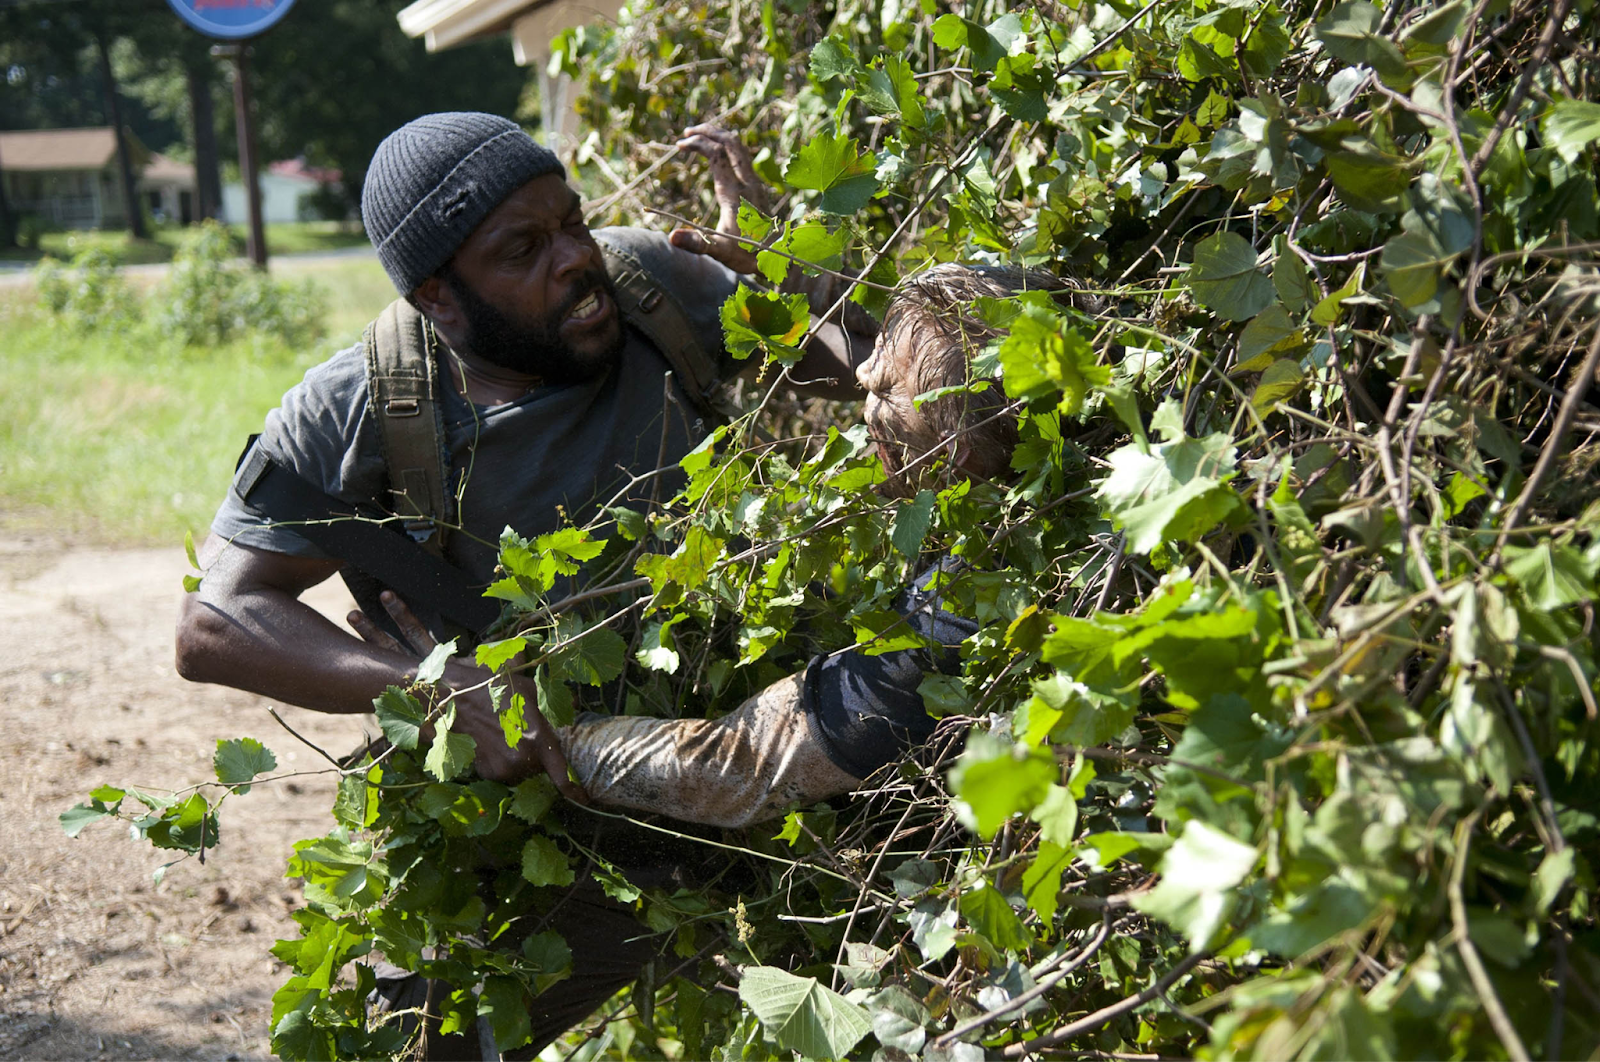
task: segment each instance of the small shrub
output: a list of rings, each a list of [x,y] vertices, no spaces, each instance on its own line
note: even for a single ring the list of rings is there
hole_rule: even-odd
[[[41,302],[50,312],[81,332],[124,327],[137,322],[141,314],[139,302],[120,273],[117,258],[103,248],[90,247],[74,256],[70,266],[64,267],[58,260],[47,257],[36,267],[35,281]]]
[[[175,258],[167,279],[156,294],[160,307],[156,322],[163,331],[187,345],[219,344],[238,334],[252,331],[278,337],[291,345],[308,343],[324,333],[327,307],[325,294],[311,281],[284,282],[242,266],[233,256],[233,245],[226,228],[214,221],[205,221]]]

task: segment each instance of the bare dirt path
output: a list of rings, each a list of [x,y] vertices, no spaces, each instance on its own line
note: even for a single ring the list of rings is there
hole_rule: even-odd
[[[10,536],[0,542],[0,1059],[224,1059],[269,1057],[267,1029],[271,995],[284,976],[268,949],[276,938],[295,935],[289,912],[302,903],[298,885],[281,876],[292,841],[326,832],[334,784],[326,775],[260,787],[224,807],[221,846],[201,865],[192,859],[173,867],[157,887],[151,871],[164,860],[113,822],[96,823],[74,841],[63,835],[56,817],[101,782],[173,789],[212,778],[211,757],[219,737],[254,736],[275,751],[281,768],[313,769],[323,761],[277,726],[261,697],[182,681],[173,670],[172,631],[187,565],[180,550],[69,549],[48,541]],[[279,708],[286,720],[309,739],[338,753],[359,741],[362,720]],[[313,592],[315,605],[341,617],[349,601],[335,580]]]

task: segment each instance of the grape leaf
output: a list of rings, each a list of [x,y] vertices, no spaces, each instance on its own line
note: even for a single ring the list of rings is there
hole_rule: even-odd
[[[277,762],[273,753],[252,737],[227,740],[218,740],[213,759],[213,765],[218,781],[235,787],[235,791],[240,794],[248,793],[251,787],[247,783],[258,775],[276,769]]]
[[[1188,283],[1197,301],[1229,320],[1242,321],[1257,315],[1273,301],[1274,290],[1271,279],[1256,267],[1256,253],[1244,238],[1230,231],[1222,231],[1196,245],[1193,262],[1187,274]]]
[[[797,976],[773,967],[754,966],[743,969],[739,987],[740,999],[761,1022],[768,1035],[783,1049],[807,1058],[845,1058],[853,1047],[872,1030],[871,1022],[865,1010],[810,978]]]

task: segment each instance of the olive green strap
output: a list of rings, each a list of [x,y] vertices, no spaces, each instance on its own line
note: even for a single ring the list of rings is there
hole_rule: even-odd
[[[394,301],[368,326],[363,340],[371,407],[378,429],[393,511],[404,519],[407,533],[431,552],[442,556],[448,515],[447,462],[435,343],[432,327],[416,309],[403,299]]]

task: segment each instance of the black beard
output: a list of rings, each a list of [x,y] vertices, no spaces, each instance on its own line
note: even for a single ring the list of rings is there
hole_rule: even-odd
[[[484,299],[451,270],[444,271],[444,279],[454,293],[465,320],[465,345],[471,352],[496,366],[539,378],[545,385],[565,385],[589,381],[605,374],[617,363],[625,340],[619,319],[615,340],[602,349],[587,353],[576,350],[561,336],[560,325],[576,305],[595,291],[604,291],[617,306],[614,286],[602,268],[591,272],[576,282],[570,295],[550,313],[535,321],[517,321]]]

